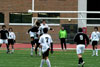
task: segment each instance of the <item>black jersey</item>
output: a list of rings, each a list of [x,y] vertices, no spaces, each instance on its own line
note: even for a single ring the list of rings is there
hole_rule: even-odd
[[[7,30],[2,30],[0,31],[1,37],[1,39],[7,39],[8,34],[9,34]]]
[[[34,26],[32,28],[28,30],[28,34],[31,30],[31,32],[38,32],[38,28],[40,27]]]
[[[74,39],[74,42],[78,43],[77,44],[77,45],[80,44],[87,44],[85,43],[89,44],[89,39],[87,35],[83,33],[79,32],[81,33],[77,33]]]

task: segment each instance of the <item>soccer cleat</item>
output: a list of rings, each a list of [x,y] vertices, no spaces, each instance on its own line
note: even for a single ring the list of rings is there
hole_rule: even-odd
[[[39,56],[41,56],[41,53],[39,53]]]
[[[81,67],[81,64],[78,64],[78,67]]]
[[[81,63],[82,67],[84,67],[85,62],[84,61]]]
[[[31,53],[31,56],[33,56],[33,53]]]
[[[91,55],[94,56],[96,55]]]
[[[5,52],[8,54],[11,52],[9,51]]]
[[[95,55],[98,56],[98,55],[99,54]]]

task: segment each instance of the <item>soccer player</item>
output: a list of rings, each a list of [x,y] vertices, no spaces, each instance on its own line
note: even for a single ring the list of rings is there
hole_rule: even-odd
[[[39,45],[38,41],[39,41],[38,29],[40,25],[40,24],[37,20],[36,25],[37,26],[33,26],[30,30],[29,28],[28,33],[30,34],[31,40],[31,46],[32,44],[31,52],[31,56],[33,56],[33,49],[35,49],[35,50],[36,56],[37,54],[37,49]],[[39,48],[39,55],[41,55],[41,48]],[[35,47],[35,43],[36,45],[36,49]]]
[[[98,51],[97,47],[99,40],[100,33],[98,31],[98,27],[94,27],[94,30],[91,35],[91,38],[90,38],[92,42],[93,52],[92,56],[95,56],[95,52],[96,52],[96,56],[98,56]]]
[[[67,37],[67,33],[65,29],[63,28],[65,27],[61,27],[61,30],[59,32],[59,36],[61,43],[62,51],[63,49],[63,43],[65,47],[66,50],[66,41],[65,41]]]
[[[78,66],[80,67],[81,64],[82,66],[83,67],[85,62],[83,61],[82,54],[84,52],[85,48],[85,44],[86,42],[86,47],[89,43],[89,39],[87,35],[82,32],[83,31],[82,28],[79,28],[78,32],[75,37],[74,40],[75,43],[76,41],[77,45],[76,51],[79,59]]]
[[[39,27],[39,31],[40,37],[43,33],[44,35],[43,29],[46,28],[49,30],[55,31],[53,30],[55,29],[50,28],[48,25],[48,23],[47,25],[45,20],[43,20],[41,26]]]
[[[36,24],[37,29],[35,39],[35,45],[36,43],[35,51],[36,57],[37,55],[37,48],[39,47],[39,56],[41,56],[41,47],[38,46],[40,45],[39,42],[39,32],[38,34],[39,30],[38,31],[40,24],[41,23],[37,21]]]
[[[14,51],[14,46],[15,40],[16,38],[15,33],[14,33],[12,28],[9,28],[8,32],[9,30],[8,41],[8,46],[10,46],[11,44],[12,48],[12,52],[11,52],[13,55]],[[10,51],[9,50],[9,52],[10,52]]]
[[[46,28],[43,29],[44,34],[40,37],[39,42],[42,48],[42,58],[41,62],[40,67],[43,67],[44,62],[46,61],[46,62],[48,66],[48,67],[52,67],[51,66],[48,56],[49,56],[49,50],[51,43],[53,46],[53,42],[51,37],[48,33],[47,35],[48,29]]]
[[[6,30],[6,26],[4,25],[2,26],[2,30],[0,30],[1,37],[0,42],[0,48],[2,44],[6,44],[7,49],[7,53],[9,53],[9,51],[8,40],[7,41],[8,37],[8,31]]]

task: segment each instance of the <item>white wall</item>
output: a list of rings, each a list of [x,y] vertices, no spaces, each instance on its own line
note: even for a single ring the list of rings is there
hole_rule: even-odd
[[[78,11],[87,11],[87,0],[78,0]],[[78,20],[78,27],[86,27],[87,21],[85,20]],[[80,17],[80,14],[78,14],[78,18],[83,18],[81,17],[86,18],[87,18],[87,14],[83,13],[82,12]]]

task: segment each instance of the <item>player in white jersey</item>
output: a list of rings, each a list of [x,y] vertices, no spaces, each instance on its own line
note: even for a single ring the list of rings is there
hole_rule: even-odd
[[[94,56],[96,51],[96,55],[97,57],[98,55],[98,51],[97,47],[99,40],[100,33],[98,31],[98,27],[94,27],[94,30],[91,35],[91,38],[90,38],[92,42],[93,51],[93,55],[91,56]]]
[[[44,62],[46,61],[46,62],[48,66],[48,67],[52,67],[51,66],[48,56],[49,56],[49,49],[52,44],[53,46],[53,42],[51,37],[48,33],[47,35],[48,29],[46,28],[43,29],[44,34],[41,36],[40,37],[39,41],[40,45],[42,48],[42,58],[41,62],[40,67],[43,67]],[[53,53],[53,52],[52,51],[52,53]]]
[[[43,20],[42,23],[39,28],[39,33],[40,35],[44,34],[43,29],[46,28],[49,30],[55,31],[53,30],[55,29],[50,28],[48,25],[48,23],[47,25],[45,20]]]
[[[10,46],[11,44],[12,48],[12,52],[10,53],[14,53],[14,46],[15,40],[16,38],[15,33],[14,33],[12,28],[9,28],[9,32],[8,39],[8,45]],[[10,51],[9,50],[9,52],[10,52]]]

